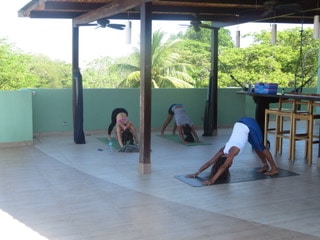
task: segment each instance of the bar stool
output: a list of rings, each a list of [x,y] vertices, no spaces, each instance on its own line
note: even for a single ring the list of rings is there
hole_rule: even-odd
[[[291,122],[293,111],[294,108],[295,110],[295,101],[292,99],[288,99],[280,98],[278,103],[278,107],[276,108],[265,109],[265,126],[264,141],[265,147],[267,144],[268,138],[268,134],[275,135],[275,155],[283,153],[282,152],[283,139],[286,138],[290,139],[290,134]],[[290,125],[288,129],[284,129],[284,122],[285,118],[289,118]],[[270,120],[271,116],[274,116],[275,120],[275,127],[270,127]]]
[[[292,156],[291,160],[295,160],[296,142],[297,141],[305,141],[305,158],[307,159],[308,165],[312,165],[313,148],[313,144],[318,143],[319,143],[319,134],[314,134],[314,128],[313,130],[314,122],[316,119],[320,119],[320,114],[315,114],[314,112],[314,108],[316,107],[320,107],[320,103],[315,102],[311,100],[308,100],[307,107],[307,111],[305,112],[295,112],[292,117],[293,118],[292,123],[292,141],[291,146],[292,146],[290,155]],[[306,127],[305,131],[302,132],[298,131],[297,125],[297,121],[305,121]]]
[[[266,143],[268,134],[272,134],[275,135],[275,155],[282,154],[283,144],[283,139],[288,139],[289,145],[289,159],[293,159],[294,157],[293,143],[292,139],[295,134],[292,130],[293,128],[293,114],[298,113],[302,114],[308,112],[308,102],[303,101],[296,99],[286,99],[280,98],[278,108],[274,109],[270,109],[266,110],[265,115],[265,128],[266,129],[264,136],[264,143]],[[272,114],[275,116],[275,128],[269,128],[269,119]],[[289,125],[285,129],[284,122],[285,119],[288,119]]]

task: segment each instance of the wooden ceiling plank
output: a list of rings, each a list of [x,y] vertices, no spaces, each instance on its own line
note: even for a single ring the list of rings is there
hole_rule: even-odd
[[[30,18],[38,18],[49,19],[47,18],[56,19],[72,19],[79,15],[81,13],[73,11],[73,12],[68,11],[64,12],[58,11],[48,11],[50,12],[44,11],[32,11],[30,14]]]
[[[89,23],[97,20],[98,19],[111,16],[119,13],[127,11],[140,5],[142,1],[143,0],[115,0],[110,3],[105,5],[106,6],[101,7],[94,11],[92,11],[77,17],[73,19],[73,26],[76,26]],[[144,0],[144,2],[149,2],[152,0]]]
[[[29,17],[31,12],[37,10],[42,10],[46,7],[44,7],[45,3],[47,0],[37,0],[39,1],[34,1],[30,2],[26,5],[20,10],[18,12],[18,16],[21,17]]]
[[[94,10],[105,5],[105,3],[94,3],[76,2],[61,2],[49,1],[45,3],[45,9],[48,10],[59,10],[64,11],[62,10],[75,11],[82,11],[86,12]]]
[[[153,20],[191,20],[194,14],[198,14],[201,21],[212,21],[221,26],[226,26],[250,21],[253,22],[268,22],[272,21],[283,22],[299,23],[301,19],[305,19],[305,23],[313,23],[313,16],[319,12],[317,2],[313,0],[306,1],[300,0],[277,0],[282,4],[296,3],[301,5],[300,13],[287,12],[279,10],[272,16],[263,17],[263,13],[268,9],[264,3],[268,0],[207,0],[114,0],[30,0],[18,13],[19,17],[46,18],[59,18],[74,19],[75,25],[81,25],[96,21],[97,19],[105,17],[112,19],[113,17],[127,19],[128,12],[131,12],[135,19],[140,19],[140,5],[144,2],[152,2],[152,16]]]
[[[167,1],[155,1],[152,5],[167,6],[190,7],[200,7],[216,9],[214,8],[236,9],[252,9],[265,8],[265,6],[264,5],[254,4],[247,4],[241,3],[235,4],[234,1],[232,3],[228,3],[224,2],[223,3],[219,2],[209,2],[209,3],[202,1],[181,2],[173,1],[175,2]]]

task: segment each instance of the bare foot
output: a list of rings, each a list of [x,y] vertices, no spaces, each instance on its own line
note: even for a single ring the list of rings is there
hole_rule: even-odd
[[[272,176],[278,174],[278,170],[274,169],[276,170],[271,170],[264,173],[264,174],[268,176]]]
[[[264,173],[268,171],[269,170],[269,166],[268,165],[264,165],[256,170],[258,171],[256,172],[260,173]]]

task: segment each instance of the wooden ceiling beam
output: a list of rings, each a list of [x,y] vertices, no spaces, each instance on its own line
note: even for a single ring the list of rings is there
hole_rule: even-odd
[[[28,3],[28,4],[24,6],[21,10],[18,11],[18,16],[21,17],[30,17],[30,13],[33,11],[43,10],[46,0],[38,0],[38,1],[34,3],[33,1]]]
[[[83,14],[73,19],[73,26],[77,26],[90,23],[97,20],[101,18],[109,17],[116,14],[127,11],[138,6],[140,6],[141,2],[150,2],[153,0],[119,0],[117,1],[113,1],[101,7],[96,10]]]
[[[73,19],[73,26],[79,26],[91,23],[101,18],[120,19],[130,19],[140,20],[140,5],[144,2],[152,2],[152,20],[182,20],[191,21],[196,13],[200,21],[212,21],[215,27],[220,27],[249,22],[269,22],[298,23],[303,20],[306,23],[313,23],[313,16],[320,11],[317,2],[314,0],[305,1],[301,0],[278,0],[280,7],[275,9],[274,14],[270,14],[266,17],[263,15],[268,9],[265,3],[268,0],[223,0],[225,1],[217,0],[32,0],[18,11],[19,17]],[[301,6],[296,10],[290,12],[290,6],[287,10],[285,5],[295,3]]]
[[[86,12],[94,10],[105,5],[105,3],[95,3],[77,2],[61,2],[49,1],[45,3],[45,9],[48,10],[62,10],[82,11]]]

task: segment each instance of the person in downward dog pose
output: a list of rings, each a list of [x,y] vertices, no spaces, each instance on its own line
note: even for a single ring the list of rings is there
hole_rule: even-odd
[[[195,142],[200,142],[198,135],[191,119],[186,113],[186,112],[182,104],[172,104],[169,108],[167,117],[161,129],[161,135],[163,135],[165,131],[166,128],[173,118],[175,119],[175,122],[173,130],[173,134],[175,134],[176,130],[178,130],[179,136],[182,143],[187,143],[197,141]]]
[[[139,143],[137,136],[137,132],[133,124],[128,118],[128,111],[124,108],[116,108],[112,111],[111,118],[111,122],[108,128],[108,138],[111,142],[111,136],[113,128],[116,126],[116,137],[118,141],[120,146],[123,147],[128,141],[131,145],[135,144],[138,145]]]
[[[209,185],[214,184],[219,177],[227,171],[232,164],[234,159],[243,149],[246,143],[249,142],[252,146],[255,151],[262,162],[263,166],[257,169],[257,172],[263,173],[266,175],[270,176],[278,174],[278,170],[272,155],[268,149],[264,146],[262,132],[256,120],[252,118],[247,117],[243,117],[234,124],[231,136],[225,145],[208,161],[200,167],[198,171],[192,174],[185,175],[189,178],[195,178],[203,171],[209,167],[213,165],[222,158],[225,158],[224,162],[217,170],[209,179],[203,182],[203,185]]]
[[[130,144],[134,144],[138,145],[139,143],[137,136],[137,132],[132,122],[128,119],[127,114],[123,113],[118,113],[116,117],[116,129],[117,139],[121,148],[126,144],[126,140],[130,142]],[[132,134],[133,138],[133,140],[130,139],[130,135]],[[133,141],[134,139],[134,143]]]
[[[117,120],[117,115],[120,113],[124,113],[128,118],[128,111],[124,108],[116,108],[112,111],[111,116],[111,122],[108,127],[108,138],[110,141],[112,137],[111,136],[113,128],[116,126]]]

